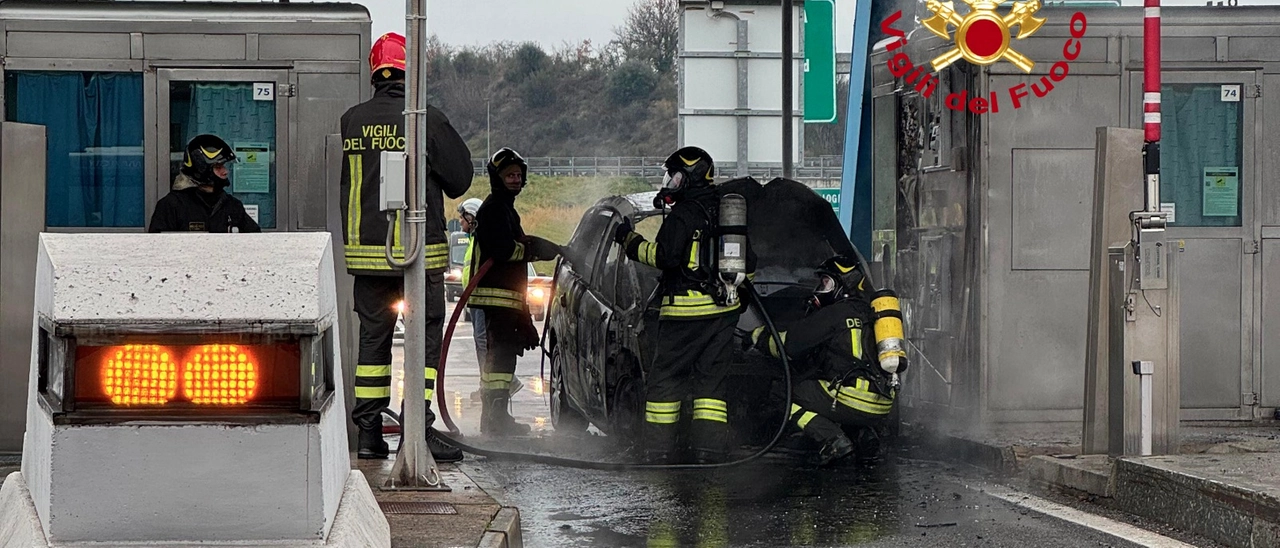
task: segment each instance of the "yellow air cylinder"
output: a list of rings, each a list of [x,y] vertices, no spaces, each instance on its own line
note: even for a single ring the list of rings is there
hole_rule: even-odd
[[[877,342],[879,362],[882,369],[890,373],[897,373],[901,366],[905,366],[906,357],[903,324],[898,299],[893,291],[889,289],[884,289],[876,292],[871,304],[875,312],[874,333]]]

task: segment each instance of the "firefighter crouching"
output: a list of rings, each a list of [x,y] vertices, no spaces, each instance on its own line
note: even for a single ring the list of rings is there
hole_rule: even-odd
[[[893,361],[894,365],[887,366],[877,356],[878,339],[875,330],[879,316],[871,303],[887,298],[873,293],[855,258],[837,256],[824,262],[818,269],[818,281],[811,299],[809,313],[780,335],[796,376],[792,393],[791,422],[820,445],[817,463],[826,464],[857,454],[859,461],[875,460],[879,450],[877,429],[885,425],[896,395],[895,374],[907,370],[905,357]],[[779,358],[777,344],[764,326],[751,333],[746,345]],[[852,441],[846,432],[854,432]]]
[[[740,300],[730,303],[725,297],[717,266],[716,248],[720,194],[714,184],[714,161],[705,150],[688,146],[673,153],[664,164],[667,174],[654,206],[673,204],[653,243],[636,233],[628,221],[619,226],[614,237],[625,249],[628,257],[661,270],[661,298],[658,334],[652,369],[646,379],[646,406],[644,435],[647,461],[666,464],[677,460],[679,426],[683,401],[692,394],[691,441],[695,463],[722,463],[728,455],[729,430],[726,380],[731,366],[735,327],[744,305]],[[747,274],[754,272],[756,257],[747,245]]]
[[[538,347],[540,340],[526,301],[528,276],[526,262],[554,260],[560,253],[560,247],[544,239],[525,235],[514,200],[527,183],[527,163],[515,150],[504,148],[494,154],[487,166],[492,191],[477,211],[475,236],[473,240],[475,265],[482,265],[491,260],[494,264],[477,283],[467,305],[482,312],[487,345],[481,379],[482,399],[481,433],[497,436],[523,435],[530,432],[530,426],[515,422],[508,409],[517,358],[526,350]]]
[[[391,223],[379,208],[380,172],[380,152],[405,150],[405,39],[391,32],[378,39],[370,53],[371,80],[376,92],[370,100],[350,108],[341,118],[341,132],[344,142],[344,161],[341,176],[341,201],[344,229],[345,259],[348,272],[354,275],[354,302],[360,321],[360,346],[354,382],[355,406],[351,415],[359,430],[359,458],[386,458],[390,451],[382,436],[381,412],[389,403],[391,380],[391,357],[392,339],[397,316],[396,303],[403,298],[403,271],[390,265],[385,258],[388,231],[392,231],[392,256],[402,260],[405,252],[401,238],[402,212],[397,211]],[[405,364],[406,374],[416,374],[417,368],[425,366],[427,442],[436,461],[455,462],[463,458],[460,450],[444,444],[430,428],[436,418],[429,405],[434,393],[445,311],[443,274],[448,265],[448,246],[444,223],[443,193],[454,199],[469,190],[473,172],[469,149],[442,112],[428,105],[425,112],[428,161],[427,194],[427,221],[423,233],[427,279],[425,364]]]

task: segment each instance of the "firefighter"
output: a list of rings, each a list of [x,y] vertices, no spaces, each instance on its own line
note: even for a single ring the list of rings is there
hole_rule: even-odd
[[[874,330],[876,313],[871,304],[874,293],[855,258],[837,256],[823,262],[817,270],[818,280],[809,304],[809,313],[779,334],[797,377],[792,393],[791,422],[808,437],[821,444],[816,463],[823,465],[857,454],[860,461],[874,460],[878,452],[878,429],[886,424],[896,393],[894,375],[880,367]],[[762,326],[750,333],[749,347],[779,358],[776,341]],[[906,360],[900,360],[894,371],[900,373],[906,371]],[[856,433],[852,441],[846,430]]]
[[[482,312],[487,341],[486,356],[481,376],[482,402],[481,432],[496,436],[524,435],[530,432],[530,426],[515,421],[508,409],[517,358],[526,350],[538,347],[539,336],[526,301],[528,262],[554,260],[560,253],[560,248],[552,242],[525,234],[513,201],[527,183],[527,163],[517,152],[509,148],[504,148],[495,153],[487,165],[492,190],[476,214],[477,225],[474,240],[476,269],[492,259],[493,265],[479,281],[468,303],[474,312]]]
[[[468,286],[472,275],[479,265],[473,261],[477,257],[474,252],[475,244],[476,215],[483,201],[475,197],[462,202],[458,207],[462,230],[468,234],[469,243],[464,257],[461,281],[463,287]],[[483,376],[487,344],[485,326],[484,311],[477,308],[471,308],[470,312],[478,366]],[[512,381],[509,391],[513,396],[523,388],[521,381],[516,376]],[[478,389],[470,394],[470,399],[475,402],[482,402],[482,390]]]
[[[400,236],[402,212],[396,212],[392,222],[379,208],[380,152],[405,150],[405,41],[402,35],[389,33],[380,37],[371,49],[369,63],[374,94],[370,100],[350,108],[341,118],[344,157],[341,184],[346,269],[353,275],[355,308],[360,320],[360,347],[354,382],[356,403],[351,417],[359,429],[359,458],[375,459],[386,458],[390,450],[381,433],[381,411],[388,405],[390,396],[392,339],[397,317],[396,303],[403,297],[403,271],[390,265],[384,257],[388,231],[393,231],[393,256],[402,259],[405,251]],[[469,149],[442,112],[428,105],[425,111],[427,148],[427,219],[423,235],[427,275],[426,330],[426,364],[405,364],[407,373],[425,367],[427,409],[426,413],[427,441],[436,461],[453,462],[462,459],[461,451],[443,443],[431,427],[436,417],[429,407],[435,388],[445,308],[443,274],[448,265],[448,249],[442,192],[454,199],[468,191],[473,173]]]
[[[646,412],[645,435],[646,457],[654,463],[670,463],[676,455],[681,405],[693,390],[691,442],[695,463],[722,462],[728,454],[728,406],[725,399],[734,341],[734,330],[743,306],[740,301],[730,304],[725,301],[715,266],[719,199],[714,180],[714,161],[704,149],[685,146],[670,156],[664,164],[667,174],[654,206],[674,204],[652,243],[634,231],[629,220],[619,225],[613,237],[624,246],[628,257],[662,270],[657,344],[652,369],[646,379]],[[753,273],[756,260],[754,252],[747,246],[747,271]]]
[[[223,190],[228,186],[229,165],[237,160],[231,147],[219,137],[207,133],[195,137],[187,145],[179,174],[175,177],[170,192],[157,203],[148,229],[150,233],[181,231],[220,233],[235,232],[254,233],[261,232],[259,225],[248,215],[241,201]]]

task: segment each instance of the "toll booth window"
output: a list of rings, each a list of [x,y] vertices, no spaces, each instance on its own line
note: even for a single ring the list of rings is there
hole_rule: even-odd
[[[170,181],[178,175],[187,141],[196,136],[205,133],[217,135],[232,146],[237,158],[230,175],[231,186],[227,190],[244,203],[247,211],[263,229],[276,229],[276,197],[277,193],[276,164],[276,105],[274,101],[254,100],[253,82],[193,82],[179,81],[170,83]]]
[[[145,227],[144,116],[143,75],[134,73],[7,71],[5,77],[5,120],[46,126],[46,223],[48,227]]]
[[[1245,187],[1242,169],[1242,136],[1243,102],[1224,100],[1223,86],[1219,84],[1175,84],[1162,86],[1161,191],[1162,209],[1172,203],[1174,210],[1172,226],[1193,227],[1241,227],[1241,194],[1250,190]]]

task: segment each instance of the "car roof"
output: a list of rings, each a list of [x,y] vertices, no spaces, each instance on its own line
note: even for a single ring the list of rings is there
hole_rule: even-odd
[[[653,203],[658,193],[656,190],[619,196],[617,195],[604,198],[597,202],[597,207],[610,207],[636,221],[664,214],[664,210],[655,208]]]

